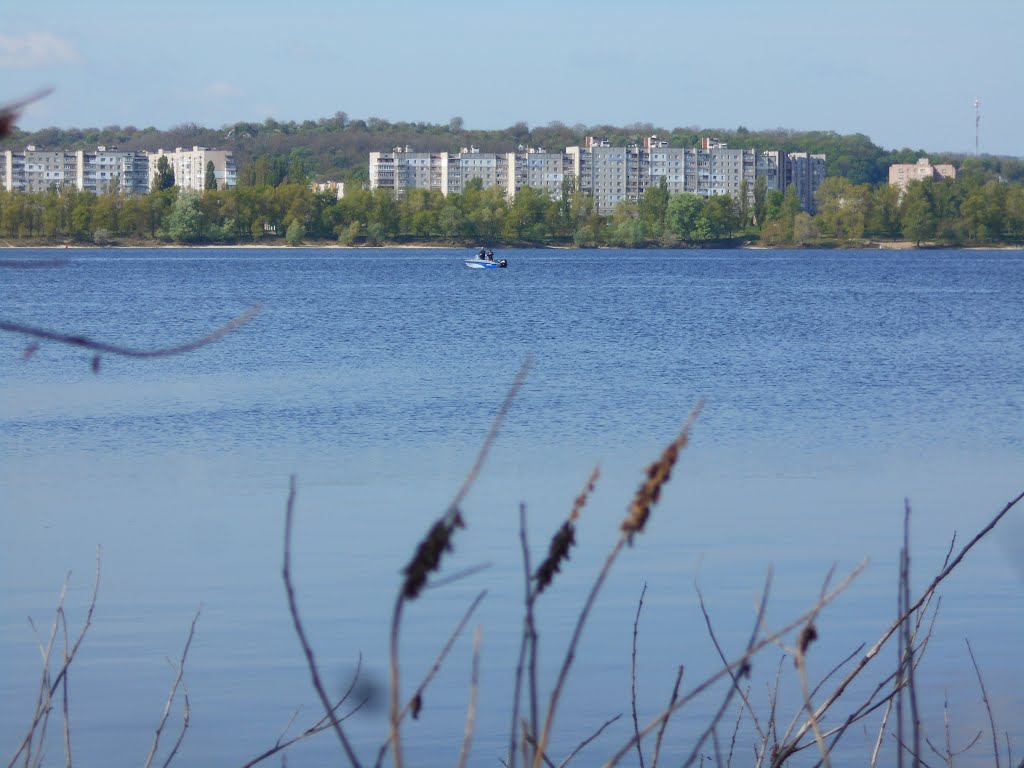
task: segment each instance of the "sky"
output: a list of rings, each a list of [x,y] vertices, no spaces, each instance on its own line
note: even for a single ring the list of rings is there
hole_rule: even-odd
[[[604,0],[288,0],[178,0],[172,3],[130,0],[1,0],[0,5],[0,105],[50,86],[53,92],[25,110],[17,124],[23,129],[120,126],[168,128],[188,122],[217,128],[242,121],[319,119],[343,111],[352,119],[442,123],[460,116],[466,129],[501,129],[523,120],[533,128],[556,122],[583,126],[649,124],[667,130],[677,127],[819,130],[864,134],[884,148],[973,153],[975,148],[975,98],[980,99],[980,152],[1024,157],[1024,0],[648,0],[638,3]]]

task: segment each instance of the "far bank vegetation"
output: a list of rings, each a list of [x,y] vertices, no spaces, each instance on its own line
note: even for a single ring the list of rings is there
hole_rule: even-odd
[[[660,129],[647,123],[623,127],[552,124],[531,129],[523,122],[495,131],[467,131],[458,117],[443,125],[352,120],[342,113],[316,121],[241,123],[215,130],[187,124],[163,132],[152,128],[51,129],[30,133],[13,130],[0,148],[23,148],[26,144],[73,149],[105,145],[133,149],[201,145],[233,150],[238,161],[238,188],[186,194],[171,186],[149,195],[127,197],[115,185],[99,194],[66,189],[35,193],[0,193],[0,236],[12,244],[235,244],[262,243],[372,246],[392,244],[596,247],[699,247],[740,245],[846,247],[902,240],[914,245],[966,246],[1024,244],[1024,161],[1013,158],[952,156],[916,150],[885,151],[860,134],[844,136],[832,132]],[[817,194],[815,215],[802,211],[795,196],[756,187],[741,192],[740,199],[669,195],[663,185],[649,188],[638,202],[623,202],[608,216],[597,214],[593,199],[566,183],[561,201],[527,188],[510,201],[498,190],[469,186],[462,195],[412,190],[398,200],[385,190],[365,190],[368,152],[406,144],[422,151],[450,151],[472,145],[486,152],[510,151],[521,145],[551,148],[579,144],[587,134],[608,137],[614,144],[626,144],[656,133],[674,146],[695,146],[701,135],[713,134],[733,146],[826,153],[828,176]],[[922,156],[958,166],[958,179],[913,183],[902,198],[886,183],[888,164],[912,162]],[[345,198],[312,192],[309,184],[322,179],[345,182]]]

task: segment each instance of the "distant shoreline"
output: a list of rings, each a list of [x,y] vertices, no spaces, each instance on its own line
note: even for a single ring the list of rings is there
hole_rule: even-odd
[[[373,245],[345,245],[329,242],[311,242],[295,247],[282,241],[271,243],[226,244],[220,243],[176,244],[157,242],[136,242],[99,245],[82,243],[46,243],[34,242],[23,244],[0,238],[0,251],[16,249],[33,250],[108,250],[157,249],[179,250],[185,249],[238,250],[244,249],[279,250],[322,249],[331,250],[401,249],[406,250],[462,250],[475,253],[478,247],[471,245],[442,245],[426,243],[409,243]],[[911,241],[865,241],[858,243],[840,243],[830,241],[810,244],[769,246],[758,243],[746,243],[727,248],[721,244],[693,245],[677,248],[664,248],[656,247],[637,249],[650,251],[669,250],[867,250],[992,250],[1023,251],[1024,244],[960,245],[925,243],[919,246]],[[517,246],[500,246],[500,250],[575,250],[584,251],[623,250],[618,247],[579,248],[569,245],[521,245]]]

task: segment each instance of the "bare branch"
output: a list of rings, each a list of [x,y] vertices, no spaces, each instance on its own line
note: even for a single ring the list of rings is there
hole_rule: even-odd
[[[996,768],[1000,768],[1000,764],[998,738],[996,727],[988,695],[978,666],[969,641],[965,637],[965,641],[979,683],[990,724],[992,736]]]
[[[457,768],[464,768],[468,759],[476,720],[477,699],[479,684],[480,648],[481,640],[481,631],[478,625],[474,633],[472,660],[472,666],[469,701],[462,745],[457,762]]]
[[[816,710],[815,715],[820,719],[824,714],[842,695],[848,686],[877,655],[893,634],[902,626],[903,622],[928,601],[941,582],[951,574],[971,549],[1000,522],[1000,521],[1024,496],[1023,491],[1010,501],[962,548],[954,559],[950,562],[935,576],[930,584],[912,605],[904,606],[902,612],[826,699]],[[794,737],[795,744],[812,728],[811,723],[808,721],[803,724]]]
[[[636,658],[638,627],[639,620],[647,587],[645,581],[638,603],[636,615],[633,626],[632,652],[631,663],[631,695],[632,715],[634,730],[634,734],[637,735],[636,747],[639,760],[640,768],[644,768],[644,761],[641,743],[639,737],[639,725],[637,713],[636,698]]]
[[[524,667],[528,651],[536,637],[533,625],[533,606],[535,595],[531,583],[531,573],[530,556],[527,537],[526,505],[521,503],[519,507],[519,535],[524,573],[524,600],[525,606],[523,627],[515,672],[512,706],[512,720],[510,728],[508,756],[507,765],[515,768],[518,739],[516,737]],[[531,703],[531,730],[536,728],[536,699],[535,678],[531,677],[529,692]]]
[[[400,693],[399,642],[401,619],[405,601],[417,597],[424,584],[429,573],[439,569],[442,554],[451,548],[451,539],[455,528],[463,526],[460,510],[463,499],[477,477],[519,390],[523,384],[533,360],[529,356],[521,366],[487,433],[474,463],[442,518],[434,523],[427,535],[418,545],[417,550],[409,564],[404,569],[405,579],[396,599],[391,622],[389,664],[390,693],[388,742],[392,745],[395,768],[401,768],[403,760],[400,736],[399,697]]]
[[[654,752],[652,758],[652,764],[651,768],[656,768],[663,736],[668,722],[668,718],[666,718],[659,728],[656,738]],[[677,674],[669,702],[669,709],[674,705],[678,697],[678,693],[684,673],[685,666],[681,665],[678,668]]]
[[[731,670],[736,670],[749,663],[750,659],[763,648],[774,643],[780,638],[805,622],[810,615],[815,614],[845,591],[852,582],[864,570],[867,561],[863,561],[855,568],[833,589],[809,610],[773,633],[769,634],[755,643],[744,653],[728,665],[708,677],[688,694],[680,698],[641,730],[641,739],[676,711],[703,693],[724,677],[729,675]],[[616,765],[628,751],[632,749],[634,739],[630,739],[605,765],[610,766]]]
[[[167,699],[162,715],[155,732],[153,744],[144,764],[144,768],[150,768],[158,748],[161,736],[169,716],[171,706],[178,689],[182,682],[186,660],[194,635],[196,626],[201,612],[201,607],[196,613],[193,618],[184,648],[177,666],[177,672]],[[186,717],[188,712],[186,703]],[[182,736],[185,734],[183,729]]]
[[[282,575],[286,591],[289,608],[295,630],[305,655],[314,688],[319,697],[325,712],[329,717],[331,725],[351,764],[356,768],[360,765],[335,713],[335,706],[331,704],[321,680],[312,649],[308,641],[303,625],[299,616],[294,588],[292,583],[290,568],[292,524],[296,491],[296,479],[292,474],[289,485],[289,493],[286,505],[284,543],[284,551]]]
[[[167,768],[172,762],[184,740],[185,735],[190,723],[190,704],[187,686],[182,681],[183,697],[183,703],[182,724],[181,729],[175,743],[163,764],[162,768]]]
[[[621,713],[606,721],[599,727],[595,733],[585,739],[559,764],[558,768],[565,768],[572,759],[588,745],[597,738],[610,725],[622,717]]]
[[[131,348],[93,340],[83,336],[66,334],[8,321],[0,320],[0,331],[5,331],[72,346],[82,347],[98,353],[105,353],[134,358],[150,358],[170,356],[190,352],[212,343],[247,323],[261,311],[261,306],[257,304],[203,337],[176,346],[148,350]]]

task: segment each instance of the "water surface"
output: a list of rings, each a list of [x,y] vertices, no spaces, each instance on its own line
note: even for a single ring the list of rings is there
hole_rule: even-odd
[[[102,546],[102,584],[94,622],[70,679],[75,755],[87,764],[136,765],[144,760],[173,675],[164,658],[179,657],[193,613],[203,606],[187,670],[192,722],[179,760],[189,766],[240,765],[272,744],[298,707],[296,728],[316,719],[317,708],[280,585],[283,512],[291,475],[298,481],[293,565],[304,618],[332,688],[341,689],[360,659],[369,687],[386,682],[387,624],[403,564],[458,488],[517,369],[530,356],[530,375],[464,508],[467,524],[444,568],[450,573],[487,562],[487,571],[428,593],[407,612],[402,648],[408,686],[421,676],[477,591],[489,592],[473,623],[482,626],[482,678],[473,765],[494,765],[504,753],[522,600],[518,505],[525,504],[536,559],[598,461],[603,475],[583,514],[572,559],[540,606],[543,678],[550,682],[575,617],[643,472],[703,397],[704,413],[645,534],[622,556],[594,610],[558,721],[554,753],[562,756],[609,717],[625,713],[586,754],[595,763],[628,739],[631,642],[639,594],[648,585],[638,633],[638,704],[643,721],[663,707],[680,663],[694,686],[717,662],[693,589],[698,578],[726,650],[742,650],[766,572],[774,568],[768,626],[780,626],[813,600],[833,563],[842,574],[867,557],[871,564],[845,597],[821,616],[811,672],[820,676],[862,642],[872,643],[893,617],[904,500],[913,506],[912,565],[918,589],[938,570],[954,531],[962,544],[1024,486],[1024,262],[1019,252],[719,251],[508,251],[508,270],[467,270],[455,250],[74,250],[61,268],[0,270],[0,316],[132,347],[162,347],[202,335],[257,302],[264,308],[255,321],[212,346],[178,357],[142,361],[105,355],[93,376],[88,352],[47,343],[23,361],[24,338],[0,337],[1,472],[0,744],[8,755],[24,731],[38,683],[39,657],[28,615],[45,635],[65,572],[72,572],[66,608],[73,629],[82,623],[98,545]],[[1023,753],[1024,678],[1016,651],[1024,631],[1024,523],[1016,512],[971,554],[943,592],[943,607],[920,675],[929,734],[941,740],[942,695],[949,689],[955,737],[964,743],[988,725],[963,639],[971,639],[1001,726]],[[414,764],[453,764],[461,738],[472,652],[468,631],[426,696],[423,717],[405,729]],[[671,754],[683,757],[725,691],[685,709],[666,739]],[[349,721],[360,754],[373,755],[385,731],[382,703]],[[292,754],[289,765],[322,764],[339,752],[326,733]],[[780,652],[775,648],[755,664],[754,691],[764,704]],[[794,714],[798,682],[787,663],[782,694]],[[865,760],[861,730],[844,745],[853,764]],[[979,745],[963,759],[991,762]]]

